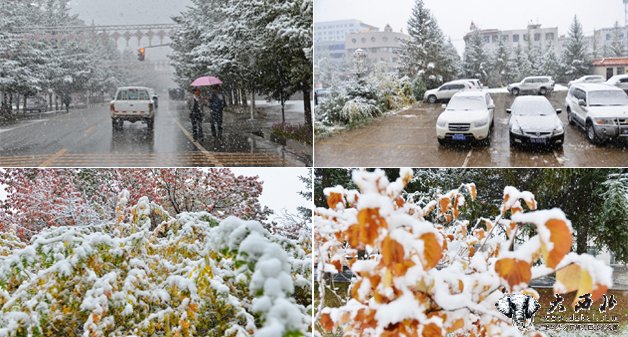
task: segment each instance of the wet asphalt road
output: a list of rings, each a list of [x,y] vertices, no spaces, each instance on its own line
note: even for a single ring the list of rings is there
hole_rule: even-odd
[[[107,104],[100,104],[84,109],[71,110],[69,114],[64,113],[47,115],[38,118],[0,125],[0,167],[177,167],[200,166],[305,166],[301,159],[287,152],[279,145],[249,133],[244,133],[239,125],[225,113],[223,138],[215,138],[211,136],[209,124],[206,119],[204,126],[206,139],[199,142],[193,141],[188,113],[183,107],[183,102],[174,102],[162,101],[157,109],[154,131],[149,131],[143,122],[131,123],[125,122],[122,130],[113,132]]]
[[[565,126],[565,143],[563,148],[548,149],[535,147],[511,148],[509,144],[508,115],[505,110],[512,104],[514,97],[507,94],[491,94],[496,105],[495,124],[490,147],[474,144],[447,146],[440,146],[437,141],[435,128],[436,120],[442,109],[440,104],[419,103],[409,109],[373,121],[363,126],[317,141],[315,147],[315,163],[317,167],[397,167],[401,166],[424,167],[625,167],[628,163],[628,141],[617,141],[599,146],[590,144],[582,130],[575,126],[568,125],[565,111],[559,115]],[[553,93],[549,98],[555,108],[563,108],[566,91]]]

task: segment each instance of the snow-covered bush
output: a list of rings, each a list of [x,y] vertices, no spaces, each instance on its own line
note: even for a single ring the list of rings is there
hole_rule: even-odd
[[[414,98],[418,101],[422,101],[425,93],[427,91],[427,87],[421,75],[420,75],[416,77],[412,83],[412,92],[414,96]]]
[[[318,272],[320,303],[316,313],[316,321],[320,329],[352,336],[444,336],[450,334],[458,336],[520,336],[524,333],[516,328],[511,320],[496,310],[495,303],[506,294],[517,293],[527,294],[538,299],[538,293],[529,286],[531,280],[556,272],[555,293],[577,292],[576,297],[591,292],[591,299],[596,302],[612,285],[612,269],[589,255],[570,253],[573,240],[571,223],[560,209],[538,210],[534,194],[506,186],[498,214],[472,219],[461,219],[461,210],[476,199],[477,193],[475,184],[464,184],[421,206],[404,198],[404,188],[413,178],[412,170],[403,168],[397,181],[389,182],[383,170],[353,172],[353,180],[360,191],[348,190],[341,186],[325,189],[328,207],[315,210],[315,261]],[[323,273],[337,273],[349,267],[354,276],[347,297],[339,308],[325,307],[326,279]],[[536,234],[517,245],[515,239],[522,236],[523,228],[532,226]],[[525,335],[546,336],[532,327]],[[368,259],[360,259],[364,250],[370,253]]]
[[[401,109],[415,102],[412,93],[411,83],[407,77],[400,79],[391,74],[383,74],[381,75],[370,79],[372,83],[376,86],[380,99],[383,103],[383,110],[388,111]]]
[[[262,336],[309,336],[311,304],[310,289],[310,252],[302,247],[300,242],[271,234],[257,221],[246,221],[231,217],[221,220],[206,212],[184,212],[172,217],[160,206],[143,197],[133,207],[127,207],[128,192],[122,191],[117,215],[113,221],[80,226],[47,228],[32,239],[28,247],[16,240],[9,253],[0,255],[0,336]],[[158,224],[151,223],[154,218],[166,219]]]

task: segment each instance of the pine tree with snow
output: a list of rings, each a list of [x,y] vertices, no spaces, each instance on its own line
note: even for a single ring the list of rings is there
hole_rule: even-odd
[[[521,45],[517,45],[514,51],[513,56],[513,60],[515,67],[516,80],[521,80],[528,76],[532,76],[532,66],[530,62],[529,58],[524,50]]]
[[[587,43],[584,35],[583,28],[576,15],[574,19],[570,27],[567,39],[563,47],[562,63],[565,71],[565,79],[568,80],[576,79],[589,73],[590,62],[587,51]]]
[[[628,222],[628,172],[610,174],[607,179],[599,187],[599,191],[602,195],[603,204],[596,220],[597,226],[594,240],[600,247],[605,247],[613,254],[617,261],[628,262],[628,246],[624,243],[628,242],[628,231],[626,231],[626,225]]]
[[[446,76],[451,76],[451,56],[447,56],[443,34],[439,27],[435,18],[431,12],[425,5],[423,0],[416,0],[407,27],[410,40],[402,42],[402,48],[400,52],[400,57],[401,61],[400,72],[401,76],[407,76],[410,78],[422,77],[424,82],[428,83],[428,87],[433,87],[442,82]]]
[[[476,26],[465,38],[465,49],[463,57],[463,72],[465,77],[470,78],[475,78],[479,79],[483,82],[488,82],[488,73],[491,71],[487,56],[484,50],[483,42],[479,30]]]
[[[492,69],[490,79],[487,85],[502,87],[513,82],[516,76],[514,66],[511,57],[511,52],[508,46],[505,45],[503,40],[500,39],[498,46],[492,58],[492,63],[491,67]]]
[[[458,52],[452,42],[450,37],[444,45],[444,52],[443,50],[444,58],[442,67],[443,71],[442,74],[443,78],[443,82],[451,81],[459,77],[462,73],[462,60]]]
[[[542,57],[542,62],[541,73],[547,76],[551,76],[555,79],[560,78],[561,74],[560,67],[560,60],[556,54],[555,49],[552,42],[549,41],[544,53]]]

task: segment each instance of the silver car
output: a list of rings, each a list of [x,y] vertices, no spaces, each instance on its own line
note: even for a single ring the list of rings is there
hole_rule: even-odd
[[[536,94],[545,95],[551,93],[554,89],[555,81],[549,76],[534,76],[530,77],[525,77],[522,81],[508,85],[507,90],[512,94],[516,96],[520,94],[531,94],[538,95]]]
[[[585,129],[587,137],[592,144],[599,144],[612,139],[619,138],[628,139],[628,95],[621,89],[603,84],[582,83],[573,85],[569,90],[565,102],[567,116],[570,124],[575,125]]]
[[[614,86],[619,88],[623,90],[627,93],[628,93],[628,74],[624,74],[622,75],[617,75],[610,78],[606,83],[606,84]]]
[[[568,87],[570,87],[574,84],[579,83],[601,83],[605,82],[605,80],[603,76],[599,75],[587,75],[579,78],[575,80],[573,80],[568,83]]]
[[[473,88],[470,82],[465,80],[457,80],[455,81],[448,82],[435,89],[427,90],[424,95],[424,100],[432,104],[438,101],[448,101],[457,93],[463,90],[469,89]]]

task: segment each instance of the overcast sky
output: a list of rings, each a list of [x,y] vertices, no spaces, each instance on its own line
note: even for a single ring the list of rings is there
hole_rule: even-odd
[[[460,52],[464,45],[462,38],[469,30],[471,20],[482,29],[516,29],[525,28],[530,21],[538,22],[544,27],[558,27],[559,35],[566,35],[574,16],[577,15],[582,24],[586,34],[592,34],[593,30],[613,26],[617,20],[622,26],[624,22],[624,8],[622,0],[524,0],[517,1],[508,0],[424,0],[425,4],[435,16],[440,27],[446,35],[450,37]],[[348,19],[357,19],[382,29],[386,24],[390,24],[394,31],[407,31],[407,23],[414,5],[415,0],[314,0],[314,22]]]

